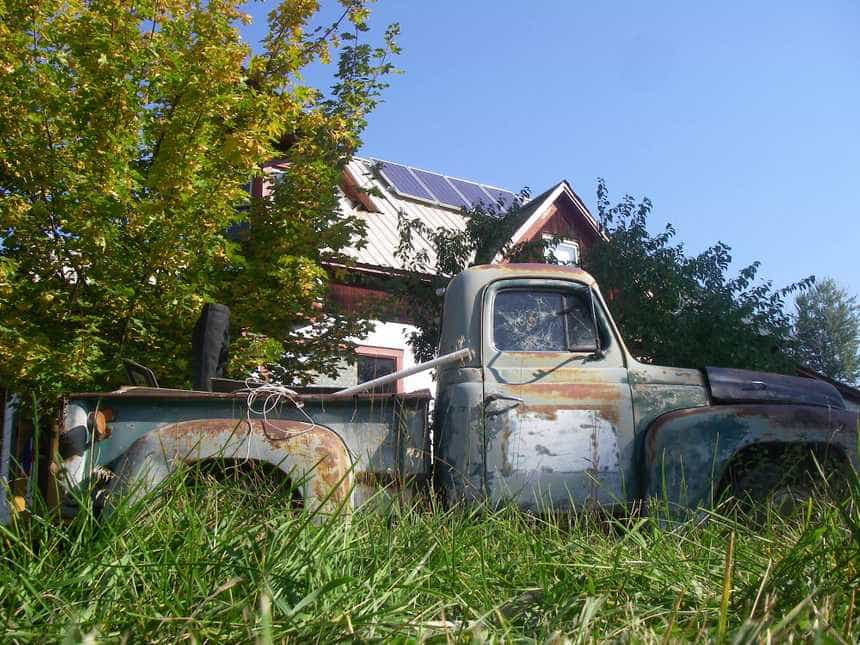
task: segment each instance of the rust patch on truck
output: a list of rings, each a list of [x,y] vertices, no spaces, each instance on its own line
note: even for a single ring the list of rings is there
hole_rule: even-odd
[[[522,414],[528,414],[547,420],[557,420],[558,407],[554,405],[531,405],[522,409]]]
[[[347,499],[350,493],[352,460],[342,439],[331,429],[301,421],[289,420],[208,419],[180,422],[155,431],[163,443],[175,445],[180,450],[185,449],[187,455],[194,456],[194,447],[198,445],[207,456],[213,447],[223,448],[233,441],[240,445],[254,437],[270,448],[257,457],[281,467],[281,462],[287,461],[309,474],[311,491],[321,501],[331,494],[331,500],[338,503]]]
[[[573,384],[555,383],[540,383],[509,385],[510,389],[527,388],[530,396],[545,399],[549,401],[574,399],[578,400],[601,401],[612,403],[619,401],[619,394],[616,388],[607,386],[606,384],[595,381],[594,383],[577,383]]]
[[[512,263],[510,264],[493,264],[477,265],[469,269],[470,272],[486,272],[497,273],[501,277],[512,275],[518,278],[527,278],[531,275],[543,277],[551,276],[566,280],[573,279],[591,285],[596,282],[591,275],[580,268],[541,263]]]
[[[595,410],[599,416],[605,419],[616,428],[619,424],[620,394],[619,388],[596,384],[580,383],[566,385],[561,383],[508,385],[510,391],[532,400],[541,400],[537,405],[532,403],[520,409],[522,414],[531,414],[547,420],[557,420],[558,410],[571,409],[584,409]]]
[[[762,404],[731,405],[738,418],[758,416],[765,416],[784,426],[813,431],[828,430],[841,430],[853,427],[858,417],[857,413],[843,409],[816,407],[805,405]]]
[[[781,427],[815,432],[851,429],[857,423],[858,414],[848,410],[802,405],[772,404],[740,404],[736,405],[711,406],[678,410],[663,415],[655,421],[651,430],[655,430],[672,421],[688,417],[701,416],[704,420],[716,413],[730,412],[732,417],[739,419],[756,418],[766,418],[776,431]],[[655,432],[651,431],[646,438],[646,445],[653,447]]]

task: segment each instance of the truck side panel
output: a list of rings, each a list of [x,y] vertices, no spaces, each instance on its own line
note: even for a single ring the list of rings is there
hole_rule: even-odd
[[[134,494],[151,490],[172,472],[178,463],[193,463],[213,459],[263,462],[276,466],[301,486],[302,499],[309,510],[333,511],[350,500],[353,489],[353,461],[341,437],[328,428],[300,421],[274,420],[264,422],[260,420],[207,419],[186,421],[168,425],[148,433],[139,439],[112,466],[115,475],[111,483],[112,489],[123,494]]]

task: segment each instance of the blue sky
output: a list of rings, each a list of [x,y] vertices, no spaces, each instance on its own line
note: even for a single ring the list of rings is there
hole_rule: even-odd
[[[605,177],[614,199],[625,193],[652,198],[654,229],[670,221],[691,253],[721,239],[732,247],[735,268],[761,259],[761,274],[780,286],[811,274],[833,277],[854,294],[860,293],[860,25],[860,4],[853,2],[672,3],[531,1],[380,0],[374,7],[373,25],[400,22],[403,53],[396,62],[405,73],[392,79],[383,104],[370,116],[361,153],[514,189],[529,185],[535,193],[566,177],[591,209],[594,205],[596,177]],[[244,32],[252,42],[263,33],[268,2],[248,7],[256,22]],[[332,69],[314,68],[305,76],[310,85],[327,85]],[[334,15],[336,3],[324,1],[320,22]]]

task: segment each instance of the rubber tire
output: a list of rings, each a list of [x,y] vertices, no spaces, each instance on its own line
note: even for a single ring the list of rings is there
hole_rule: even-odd
[[[734,501],[748,511],[765,505],[785,517],[804,507],[809,499],[819,497],[838,499],[846,479],[841,472],[844,466],[836,459],[811,446],[781,446],[775,450],[771,445],[751,448],[732,466],[725,489]],[[823,472],[828,475],[829,483],[822,480],[816,462],[816,458]]]

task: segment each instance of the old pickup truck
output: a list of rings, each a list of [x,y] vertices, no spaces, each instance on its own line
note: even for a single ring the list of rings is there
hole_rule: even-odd
[[[181,463],[208,461],[267,462],[299,482],[305,507],[359,506],[381,488],[404,495],[431,485],[451,504],[515,504],[524,509],[565,509],[590,504],[622,506],[655,496],[682,510],[712,504],[720,494],[764,496],[792,486],[803,492],[821,473],[842,478],[859,468],[858,419],[830,384],[817,380],[732,369],[685,369],[642,364],[628,351],[593,277],[579,269],[549,265],[511,264],[473,267],[454,277],[446,290],[437,370],[432,433],[429,424],[430,393],[384,394],[371,392],[285,393],[265,417],[248,404],[249,391],[217,392],[130,387],[111,392],[70,395],[65,402],[59,442],[61,481],[68,491],[84,486],[97,475],[113,490],[149,489]]]

